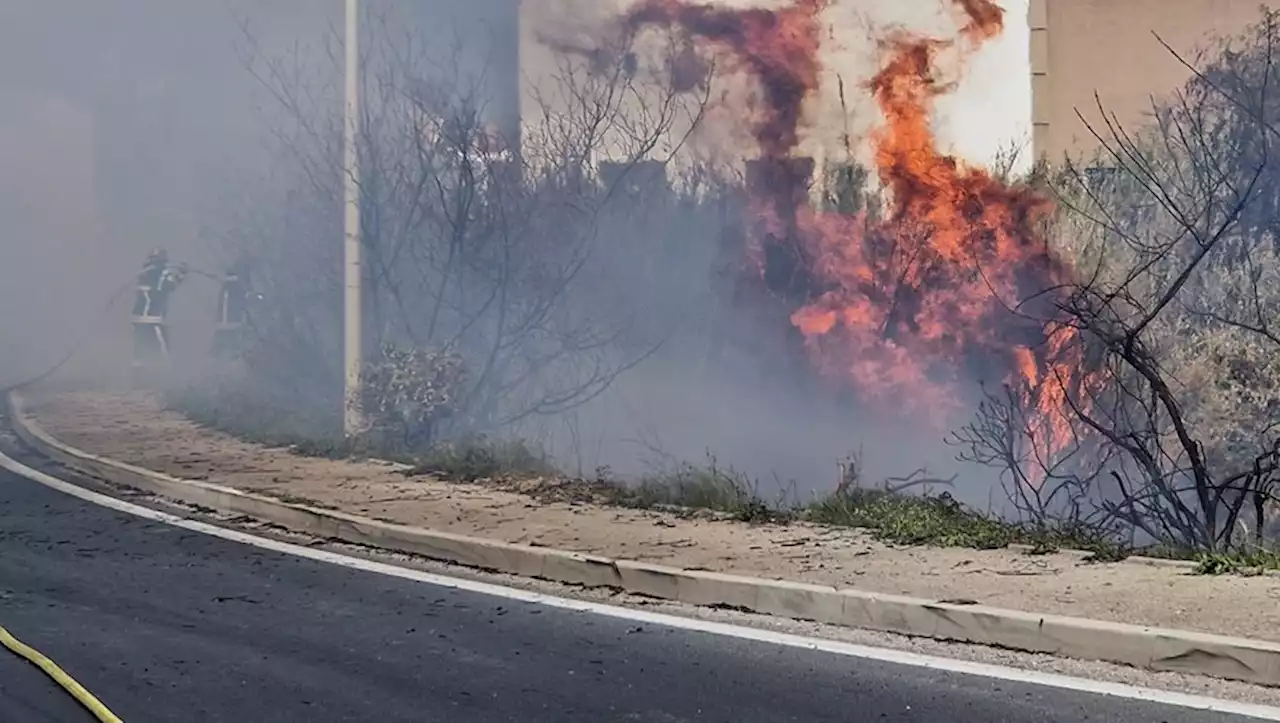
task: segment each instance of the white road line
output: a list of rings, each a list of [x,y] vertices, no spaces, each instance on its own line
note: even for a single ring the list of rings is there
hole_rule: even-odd
[[[665,627],[929,669],[1207,711],[1251,717],[1263,720],[1280,721],[1280,708],[1040,672],[790,634],[566,598],[460,578],[454,578],[269,539],[148,508],[84,488],[30,468],[0,453],[0,466],[20,476],[88,502],[142,518],[279,553],[433,585],[539,605]]]

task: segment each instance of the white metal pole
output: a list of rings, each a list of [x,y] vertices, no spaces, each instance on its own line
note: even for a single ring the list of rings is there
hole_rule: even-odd
[[[358,150],[360,97],[358,35],[358,0],[345,0],[345,67],[344,158],[345,235],[344,246],[344,433],[349,436],[357,434],[361,426],[360,393],[362,358],[361,325],[361,231],[360,208],[360,171]]]

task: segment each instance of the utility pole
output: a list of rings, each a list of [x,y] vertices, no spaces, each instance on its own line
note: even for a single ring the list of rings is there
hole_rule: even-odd
[[[361,322],[361,285],[362,279],[361,264],[360,171],[358,150],[360,98],[358,35],[358,0],[345,0],[345,96],[343,144],[344,148],[344,229],[344,410],[343,420],[344,432],[348,437],[357,434],[361,427],[360,397],[362,357]]]

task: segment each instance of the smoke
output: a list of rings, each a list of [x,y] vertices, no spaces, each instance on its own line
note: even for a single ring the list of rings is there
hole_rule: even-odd
[[[624,24],[633,30],[649,25],[677,26],[695,37],[728,48],[731,71],[741,69],[750,74],[758,84],[762,95],[750,121],[762,155],[768,158],[784,158],[798,144],[800,121],[806,97],[817,87],[819,64],[817,56],[821,27],[818,16],[824,0],[797,0],[793,6],[776,11],[763,9],[733,10],[704,5],[689,5],[676,0],[651,0],[641,3],[627,13]]]
[[[59,96],[31,94],[23,105],[9,108],[0,119],[0,167],[6,170],[0,181],[0,219],[4,219],[3,261],[0,270],[5,286],[0,303],[10,317],[5,325],[0,369],[32,369],[49,357],[47,326],[70,327],[79,310],[59,301],[67,291],[58,280],[70,276],[83,276],[101,262],[101,229],[92,176],[92,121],[84,109]],[[19,339],[30,339],[35,343],[19,343]],[[0,375],[0,386],[8,378]]]
[[[793,316],[824,370],[847,378],[866,396],[922,408],[943,425],[957,425],[976,400],[956,387],[973,381],[1010,386],[1045,417],[1047,453],[1066,439],[1053,421],[1061,417],[1061,381],[1075,383],[1082,360],[1074,331],[1044,325],[1054,314],[1055,292],[1073,278],[1071,268],[1051,251],[1040,232],[1053,204],[1031,187],[1007,184],[940,151],[931,124],[934,101],[955,87],[936,72],[943,52],[955,50],[962,61],[1004,30],[1003,12],[992,0],[955,0],[964,15],[955,41],[899,34],[884,41],[885,61],[869,86],[886,120],[872,135],[876,170],[891,199],[884,220],[873,224],[850,225],[845,218],[815,218],[807,240],[814,261],[829,288]]]
[[[645,38],[663,32],[683,47],[686,77],[713,63],[718,73],[699,132],[684,145],[668,140],[654,155],[679,147],[678,161],[714,157],[741,172],[746,159],[765,159],[749,171],[752,194],[639,218],[620,207],[600,219],[601,239],[564,309],[565,320],[628,313],[665,344],[580,407],[531,417],[503,431],[542,440],[570,467],[614,466],[619,472],[639,472],[656,455],[696,461],[708,452],[759,477],[766,489],[793,477],[803,490],[829,487],[839,455],[865,446],[869,474],[902,474],[906,451],[895,440],[919,439],[911,422],[882,418],[830,375],[815,374],[815,346],[838,347],[841,323],[820,335],[792,321],[818,318],[852,288],[834,275],[823,220],[802,210],[809,193],[796,180],[809,174],[802,157],[846,153],[873,162],[873,130],[886,124],[884,109],[869,84],[887,56],[879,41],[901,31],[932,38],[961,38],[962,13],[980,17],[989,6],[891,2],[728,2],[702,6],[666,1],[616,3],[525,0],[519,24],[511,0],[405,2],[394,5],[406,22],[384,33],[400,48],[422,50],[443,74],[456,73],[484,87],[480,112],[511,136],[517,113],[536,115],[529,89],[558,70],[552,50],[586,53],[630,33]],[[270,268],[261,275],[269,293],[289,304],[291,332],[318,342],[291,360],[291,379],[307,380],[313,398],[328,399],[336,352],[340,331],[341,204],[336,144],[341,96],[333,30],[340,29],[340,4],[295,0],[176,3],[159,0],[18,0],[6,4],[0,30],[0,182],[6,235],[0,257],[0,308],[19,311],[0,319],[0,385],[42,371],[93,327],[93,345],[75,359],[81,377],[105,377],[126,367],[130,351],[128,309],[100,310],[112,291],[130,282],[148,249],[162,245],[174,258],[216,275],[234,250],[249,249]],[[192,275],[178,292],[172,319],[183,359],[203,359],[212,325],[216,284]],[[296,89],[307,125],[296,124],[269,87]],[[951,454],[927,449],[908,464],[945,465]],[[975,81],[956,73],[937,87],[949,91]],[[935,106],[924,120],[934,134],[940,112]],[[402,269],[424,260],[407,255],[396,258]],[[948,147],[934,135],[932,148],[945,157]],[[395,221],[370,210],[367,223]],[[460,288],[458,304],[480,303]],[[406,324],[385,321],[393,336]],[[959,70],[948,60],[934,70]]]
[[[269,55],[301,50],[311,67],[281,68],[282,72],[325,72],[325,34],[341,25],[341,4],[294,0],[231,0],[180,4],[163,0],[10,0],[0,11],[0,219],[4,224],[0,250],[0,387],[37,374],[79,343],[84,346],[67,370],[82,378],[116,378],[127,366],[130,354],[128,300],[106,312],[101,307],[120,286],[129,284],[150,248],[166,247],[173,258],[216,275],[228,258],[221,238],[233,212],[227,202],[247,187],[281,182],[280,166],[273,154],[280,114],[274,100],[246,69],[246,29]],[[462,45],[461,62],[472,68],[501,67],[493,76],[498,100],[515,97],[516,23],[509,0],[431,2],[402,4],[418,13],[398,29],[433,47],[443,58]],[[193,275],[176,296],[172,313],[176,350],[190,360],[204,355],[212,329],[217,286]],[[493,115],[511,131],[517,103],[491,103]],[[336,117],[341,105],[317,110]],[[325,82],[339,88],[341,82],[330,74]]]
[[[870,418],[929,421],[938,439],[972,410],[976,382],[1012,385],[1051,424],[1042,441],[1051,449],[1058,441],[1051,423],[1063,394],[1055,379],[1074,379],[1080,358],[1070,332],[1047,330],[1034,314],[1052,312],[1051,295],[1038,310],[1009,311],[1023,301],[1070,278],[1070,270],[1048,250],[1037,230],[1052,204],[1027,187],[1009,186],[942,149],[936,130],[937,101],[954,92],[964,78],[965,64],[1005,30],[1005,11],[992,0],[962,0],[941,4],[935,20],[951,20],[951,30],[926,34],[916,27],[888,24],[863,39],[874,48],[876,73],[861,83],[848,83],[836,72],[845,146],[862,143],[888,200],[883,218],[812,211],[805,196],[815,165],[802,151],[805,142],[822,147],[822,97],[831,95],[831,62],[851,46],[831,43],[827,3],[796,0],[777,8],[737,8],[664,0],[640,0],[621,14],[623,38],[653,27],[681,32],[720,61],[723,72],[744,76],[755,92],[735,116],[750,129],[758,156],[748,162],[743,250],[755,263],[766,305],[785,304],[816,372],[852,394],[833,407],[813,388],[787,375],[773,376],[755,398],[771,398],[775,416],[797,399],[809,410],[793,419],[811,430],[819,417],[846,434],[846,449],[879,437]],[[833,435],[779,433],[774,439],[834,460]],[[852,133],[847,120],[853,106],[863,114],[871,104],[880,116]],[[762,414],[738,416],[737,426],[760,430]],[[934,445],[916,427],[912,457]],[[877,444],[891,464],[910,464],[905,454]],[[782,348],[799,341],[763,330]],[[757,317],[761,330],[768,328],[767,311]]]

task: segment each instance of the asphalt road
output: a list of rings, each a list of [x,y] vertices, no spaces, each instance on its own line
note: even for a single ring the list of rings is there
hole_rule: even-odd
[[[848,721],[904,721],[961,723],[1114,721],[1219,722],[1246,719],[657,627],[447,589],[274,553],[109,511],[0,471],[0,624],[59,663],[127,722],[399,721],[563,723],[718,721],[745,723]],[[0,649],[0,722],[72,723],[92,720],[36,669]]]

